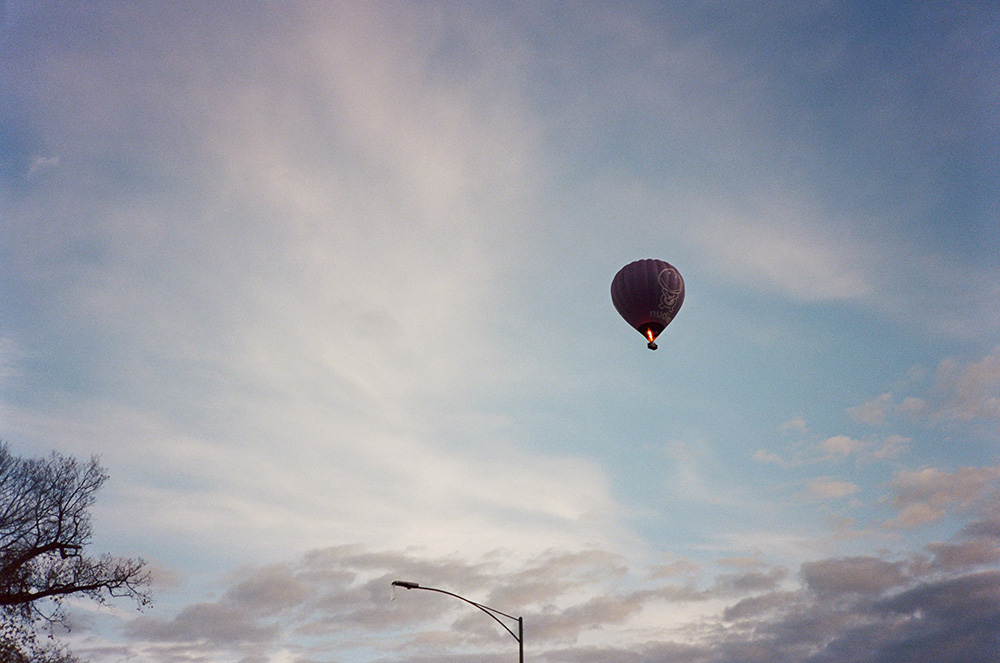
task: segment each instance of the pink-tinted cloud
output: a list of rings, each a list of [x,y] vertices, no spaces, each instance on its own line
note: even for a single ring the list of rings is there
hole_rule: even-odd
[[[994,494],[1000,477],[1000,467],[965,467],[952,472],[946,472],[931,468],[914,471],[899,471],[889,485],[893,492],[892,504],[899,514],[886,523],[887,527],[909,529],[940,520],[948,510],[968,510]]]

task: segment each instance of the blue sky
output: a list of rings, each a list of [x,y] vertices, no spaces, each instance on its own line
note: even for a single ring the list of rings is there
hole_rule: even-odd
[[[429,593],[388,591],[396,577],[446,589],[525,618],[526,659],[549,662],[993,661],[1000,646],[1000,208],[1000,14],[993,3],[411,3],[42,3],[0,3],[0,435],[17,454],[98,454],[111,476],[95,506],[95,551],[143,556],[155,571],[154,607],[73,605],[72,648],[91,661],[286,663],[514,659],[516,642],[470,606]],[[652,353],[611,307],[609,283],[621,265],[648,256],[677,265],[688,287],[684,306]]]

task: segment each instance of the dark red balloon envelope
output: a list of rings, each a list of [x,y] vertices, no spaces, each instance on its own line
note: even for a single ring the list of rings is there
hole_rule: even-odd
[[[667,262],[653,259],[643,259],[628,264],[616,274],[611,285],[612,302],[619,313],[627,322],[647,338],[649,349],[656,349],[655,339],[673,319],[684,301],[685,291],[684,281],[677,269]]]

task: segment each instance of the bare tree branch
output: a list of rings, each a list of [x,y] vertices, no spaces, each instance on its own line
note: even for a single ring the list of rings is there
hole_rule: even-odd
[[[95,456],[82,465],[74,459],[55,453],[44,459],[22,459],[12,455],[6,443],[0,442],[0,652],[3,660],[74,660],[63,651],[37,647],[34,639],[36,621],[51,623],[62,621],[61,600],[68,596],[82,595],[102,603],[109,598],[124,597],[134,599],[140,608],[149,602],[148,586],[150,579],[143,560],[105,555],[94,559],[83,554],[92,536],[89,508],[93,505],[96,492],[108,477]]]

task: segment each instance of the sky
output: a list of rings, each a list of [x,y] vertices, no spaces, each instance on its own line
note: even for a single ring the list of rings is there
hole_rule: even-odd
[[[18,456],[98,456],[110,476],[94,504],[91,552],[143,557],[154,574],[152,607],[72,601],[66,644],[92,663],[474,663],[517,660],[517,642],[485,614],[444,594],[390,588],[396,578],[450,591],[524,620],[524,660],[542,663],[923,663],[996,661],[1000,646],[1000,10],[993,2],[229,2],[66,2],[0,1],[0,436]],[[610,304],[610,282],[620,267],[643,257],[669,261],[685,276],[685,304],[651,353]]]

